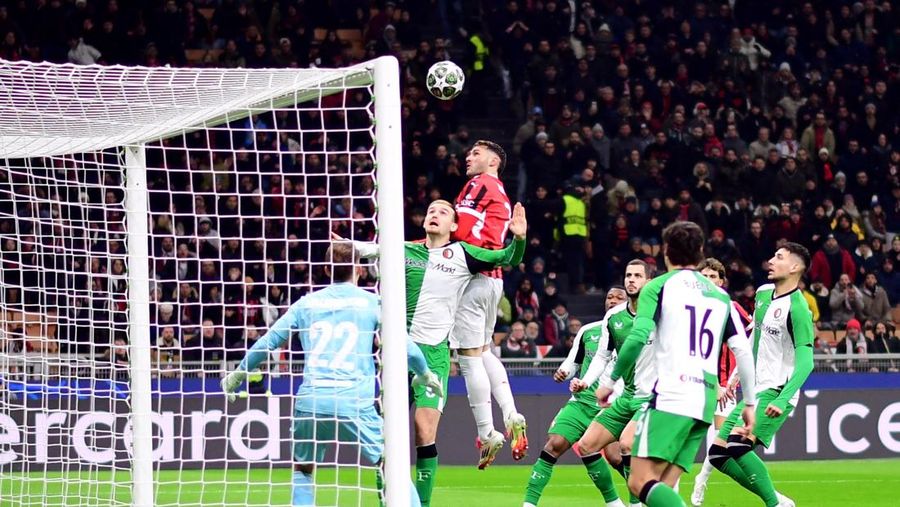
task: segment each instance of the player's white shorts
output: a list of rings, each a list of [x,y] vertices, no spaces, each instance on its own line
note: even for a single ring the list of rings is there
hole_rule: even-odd
[[[469,283],[464,290],[459,304],[454,324],[449,337],[449,341],[451,349],[469,349],[480,348],[491,342],[497,317],[497,310],[502,297],[503,285],[502,279],[489,277],[478,273]]]
[[[716,411],[714,415],[721,417],[728,417],[735,407],[737,402],[733,399],[728,399],[724,406],[717,403]]]

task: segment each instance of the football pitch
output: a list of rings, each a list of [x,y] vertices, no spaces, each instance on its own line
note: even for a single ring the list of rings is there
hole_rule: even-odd
[[[887,460],[798,461],[769,463],[773,478],[780,491],[794,499],[799,506],[834,507],[853,505],[878,506],[898,505],[898,499],[891,496],[900,491],[900,459]],[[158,474],[157,505],[290,505],[289,469],[276,469],[271,473],[265,469],[224,472],[220,470],[164,471]],[[437,507],[459,506],[474,502],[499,507],[521,505],[530,470],[529,466],[494,466],[479,472],[474,465],[470,467],[440,466],[432,506]],[[0,506],[108,506],[111,498],[109,475],[83,475],[81,494],[67,499],[61,497],[64,489],[77,494],[76,487],[60,473],[7,475],[0,479]],[[540,505],[554,506],[583,507],[603,505],[599,493],[588,480],[583,467],[576,465],[557,466]],[[335,470],[321,469],[316,480],[323,486],[318,497],[318,504],[348,506],[364,505],[378,506],[375,494],[335,488]],[[762,502],[716,471],[710,481],[705,506],[759,506]],[[374,483],[374,475],[369,471],[360,474],[353,470],[343,470],[339,478],[341,484],[352,485],[360,482],[370,489]],[[127,474],[117,474],[121,479],[115,493],[116,501],[129,502],[130,493],[124,484]],[[693,479],[693,473],[682,478],[681,496],[688,501]],[[613,471],[620,494],[627,500],[624,481]]]

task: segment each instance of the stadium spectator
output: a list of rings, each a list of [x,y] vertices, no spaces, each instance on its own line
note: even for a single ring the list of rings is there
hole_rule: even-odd
[[[501,358],[537,358],[537,349],[536,344],[527,337],[525,331],[526,327],[522,322],[518,321],[513,323],[509,334],[501,344]]]
[[[829,304],[831,311],[831,319],[832,323],[838,326],[842,326],[862,313],[864,304],[862,292],[852,283],[849,275],[845,273],[840,276],[830,294]]]
[[[539,345],[548,345],[555,346],[564,341],[569,334],[568,326],[569,312],[564,302],[560,301],[552,308],[552,311],[544,318],[544,325],[543,342]]]
[[[174,327],[170,326],[164,326],[159,337],[156,341],[153,351],[153,357],[160,376],[165,377],[176,377],[180,375],[181,365],[181,359],[180,344],[176,336]]]
[[[878,283],[877,277],[875,272],[870,272],[865,275],[864,282],[860,289],[863,302],[863,308],[860,316],[865,323],[872,323],[880,321],[889,321],[891,318],[891,307],[889,303],[886,291]]]
[[[834,234],[829,233],[826,237],[822,248],[814,254],[809,272],[810,281],[819,282],[828,287],[833,286],[836,280],[843,275],[848,275],[850,283],[854,281],[856,276],[856,267],[850,254],[838,244],[837,240]]]
[[[836,345],[836,353],[842,355],[849,355],[863,357],[867,355],[868,344],[861,328],[859,321],[855,319],[851,319],[846,322],[846,335]],[[857,359],[847,359],[845,363],[848,372],[855,372],[863,362]]]

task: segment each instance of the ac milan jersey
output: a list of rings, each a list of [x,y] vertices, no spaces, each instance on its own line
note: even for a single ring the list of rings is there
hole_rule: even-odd
[[[723,347],[720,355],[719,368],[719,383],[721,387],[726,387],[731,376],[736,367],[736,360],[732,351],[728,347],[726,343],[723,343]],[[736,302],[732,300],[732,304],[739,315],[745,330],[749,336],[753,327],[753,322],[751,316]]]
[[[498,177],[488,174],[481,174],[472,178],[464,187],[458,196],[455,205],[458,216],[458,229],[455,233],[453,239],[465,242],[478,247],[490,249],[498,249],[503,247],[511,216],[511,205],[502,183]]]

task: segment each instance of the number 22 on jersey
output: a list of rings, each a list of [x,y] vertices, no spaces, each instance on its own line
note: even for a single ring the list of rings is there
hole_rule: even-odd
[[[353,371],[356,367],[356,362],[348,359],[351,354],[355,353],[359,337],[358,327],[352,322],[341,322],[335,325],[330,322],[322,320],[313,323],[309,330],[310,340],[314,345],[307,359],[311,368],[320,369],[327,369],[339,371]]]

